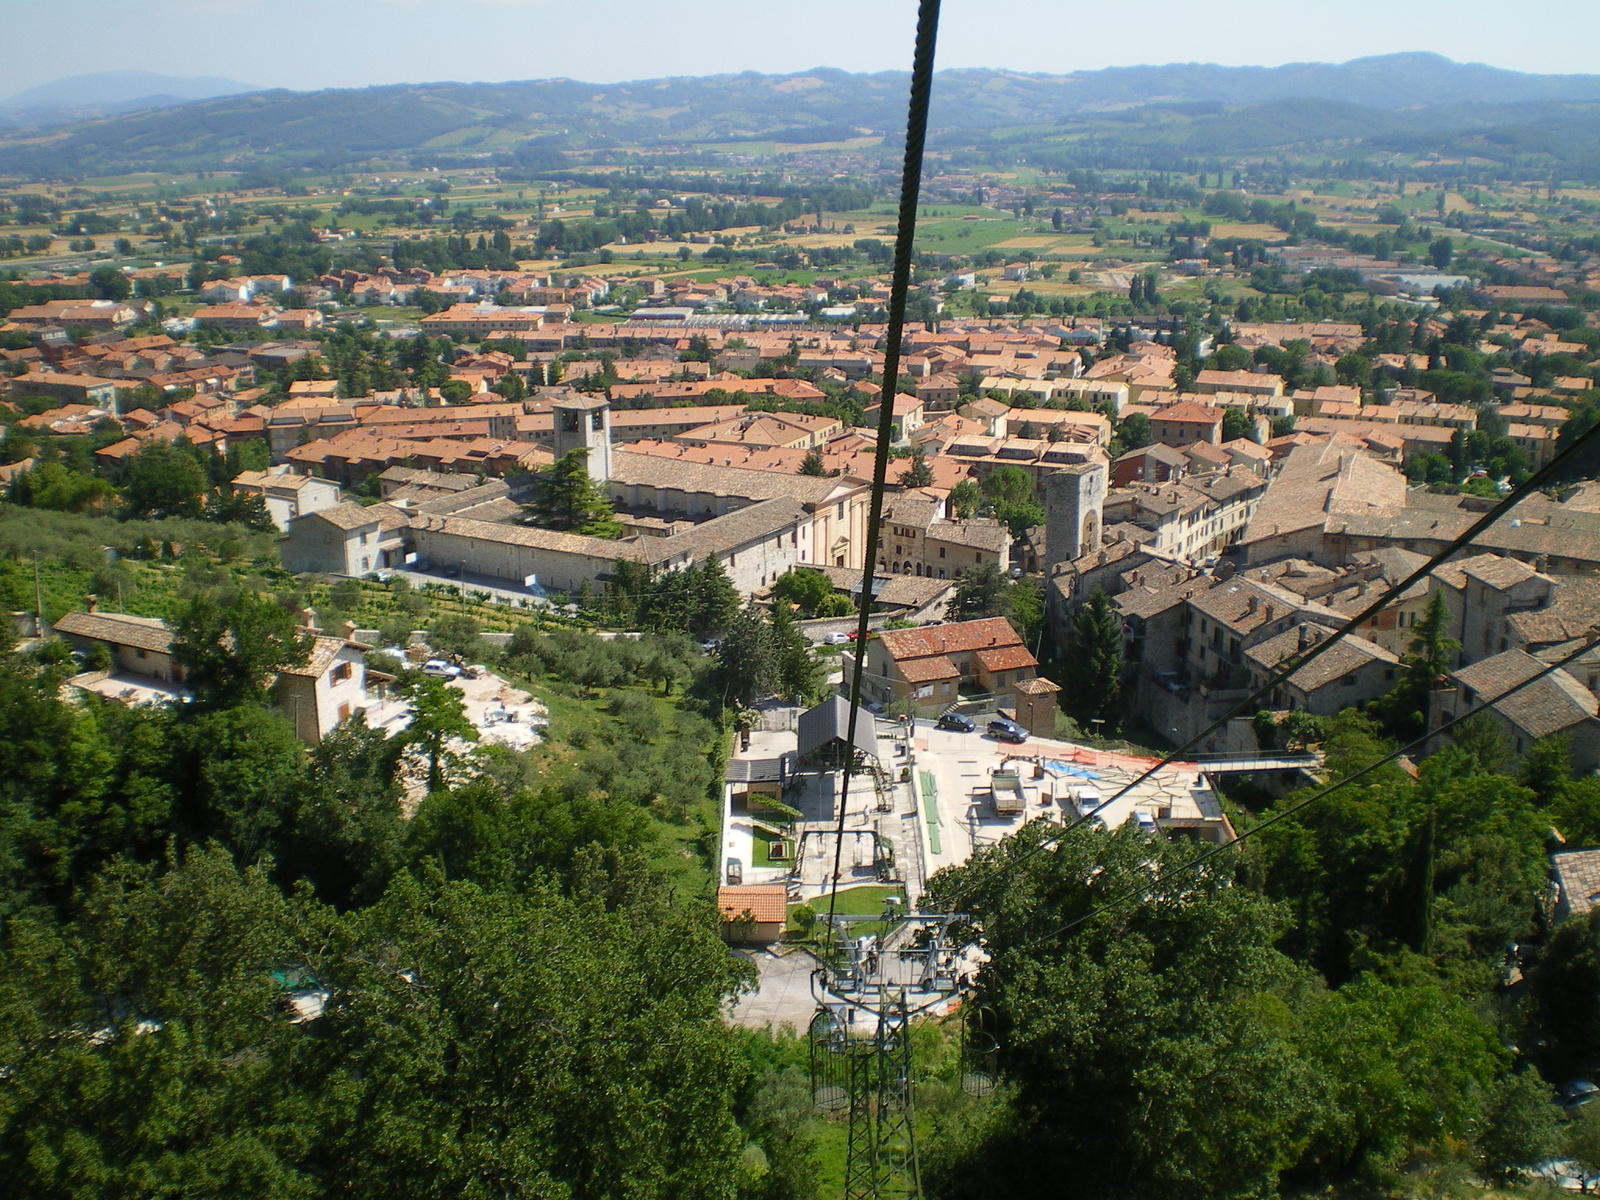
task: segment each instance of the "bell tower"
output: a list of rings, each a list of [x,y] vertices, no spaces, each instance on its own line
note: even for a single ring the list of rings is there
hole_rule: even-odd
[[[552,406],[554,433],[554,454],[558,458],[575,449],[586,450],[586,470],[591,478],[604,484],[611,474],[611,443],[610,402],[602,397],[580,395],[555,402]]]
[[[1046,520],[1046,563],[1042,564],[1047,580],[1060,563],[1074,560],[1100,547],[1104,503],[1107,491],[1108,469],[1104,461],[1098,459],[1069,465],[1046,476],[1044,481]]]

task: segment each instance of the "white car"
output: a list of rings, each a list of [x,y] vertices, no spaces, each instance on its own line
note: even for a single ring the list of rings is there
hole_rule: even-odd
[[[457,678],[461,673],[461,668],[440,659],[430,659],[423,664],[421,670],[424,675],[437,679],[450,680]]]
[[[821,642],[826,645],[842,645],[847,644],[852,640],[847,633],[835,631],[825,634]]]

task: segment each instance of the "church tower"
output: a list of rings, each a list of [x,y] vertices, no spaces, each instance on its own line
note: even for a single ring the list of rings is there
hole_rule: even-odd
[[[585,466],[590,477],[601,484],[610,478],[612,461],[610,402],[602,397],[580,395],[555,402],[552,406],[554,433],[554,454],[558,458],[577,448],[587,452]]]
[[[1074,560],[1100,547],[1103,507],[1107,492],[1108,468],[1104,460],[1096,459],[1069,465],[1044,477],[1044,505],[1046,512],[1046,561],[1043,565],[1046,578],[1050,577],[1060,563]]]

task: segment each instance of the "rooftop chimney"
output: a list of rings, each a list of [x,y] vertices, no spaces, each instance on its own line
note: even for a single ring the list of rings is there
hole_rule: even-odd
[[[98,613],[98,595],[89,593],[86,597],[86,611],[91,614]]]
[[[1250,595],[1247,600],[1246,615],[1252,615],[1257,611],[1258,603],[1258,598],[1254,595]]]

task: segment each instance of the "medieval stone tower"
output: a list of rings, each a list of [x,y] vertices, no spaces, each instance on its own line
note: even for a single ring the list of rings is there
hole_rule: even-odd
[[[1046,578],[1053,574],[1058,564],[1076,559],[1100,547],[1103,507],[1107,492],[1108,468],[1104,461],[1096,460],[1066,466],[1044,477],[1044,504],[1046,512],[1046,561],[1043,565]]]
[[[612,461],[610,403],[607,399],[588,396],[577,396],[555,402],[552,406],[554,433],[554,454],[558,458],[575,449],[586,450],[586,470],[591,478],[602,483],[610,478]]]

